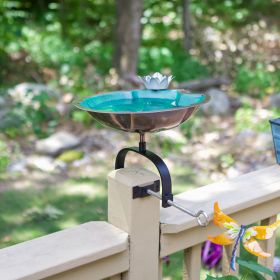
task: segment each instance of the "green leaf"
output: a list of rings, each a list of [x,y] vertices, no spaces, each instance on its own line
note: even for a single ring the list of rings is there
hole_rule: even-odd
[[[216,279],[218,278],[208,275],[207,274],[206,280],[211,280]]]
[[[207,276],[206,280],[211,280],[215,279],[224,280],[237,280],[240,279],[235,276],[231,276],[231,275],[219,277],[215,277],[208,275]]]
[[[250,269],[255,272],[259,272],[267,274],[273,277],[273,279],[276,279],[276,276],[273,271],[272,271],[268,268],[259,264],[256,262],[250,261],[246,261],[242,260],[239,258],[237,258],[237,262],[239,265],[247,268]]]
[[[266,278],[261,274],[257,272],[253,272],[253,276],[254,276],[256,280],[266,280]]]

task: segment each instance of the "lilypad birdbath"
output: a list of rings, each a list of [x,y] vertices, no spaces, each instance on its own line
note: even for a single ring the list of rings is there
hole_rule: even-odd
[[[167,89],[173,76],[165,76],[155,72],[153,76],[140,77],[145,85],[146,89],[142,90],[118,91],[88,97],[76,103],[76,107],[89,113],[96,120],[106,126],[119,130],[132,133],[139,133],[140,137],[139,146],[125,148],[119,151],[116,158],[115,165],[116,169],[124,168],[126,156],[128,152],[134,152],[152,161],[157,168],[161,178],[162,190],[160,195],[159,193],[160,187],[158,183],[140,188],[136,186],[133,190],[133,198],[145,197],[151,195],[162,200],[162,207],[166,208],[172,206],[196,218],[200,226],[206,226],[208,223],[208,215],[202,210],[195,212],[180,205],[173,200],[171,177],[168,168],[162,159],[156,154],[146,149],[145,134],[155,132],[171,129],[178,126],[189,119],[192,114],[198,109],[200,105],[207,102],[209,98],[206,94],[198,93],[191,93],[184,90],[176,89]]]

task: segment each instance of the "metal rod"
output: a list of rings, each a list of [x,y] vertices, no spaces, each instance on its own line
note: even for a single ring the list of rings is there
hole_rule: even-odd
[[[146,148],[145,135],[144,133],[140,133],[139,149],[140,153],[144,153],[146,152]]]
[[[206,212],[202,210],[200,210],[197,212],[195,212],[191,210],[184,207],[176,202],[169,200],[168,199],[167,203],[172,206],[185,213],[191,216],[196,218],[197,221],[200,226],[205,227],[209,224],[209,218]],[[160,194],[148,189],[147,192],[150,195],[162,200],[162,196]]]
[[[140,133],[140,142],[145,142],[145,134],[144,133]]]

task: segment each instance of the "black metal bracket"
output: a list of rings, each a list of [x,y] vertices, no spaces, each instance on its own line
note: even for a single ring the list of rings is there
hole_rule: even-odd
[[[156,167],[160,175],[162,187],[162,207],[166,208],[171,206],[167,203],[168,200],[173,201],[172,187],[171,178],[169,171],[166,165],[162,159],[157,155],[151,151],[147,150],[143,146],[139,145],[139,147],[140,148],[136,147],[125,148],[119,151],[116,158],[115,165],[115,169],[119,169],[124,168],[125,160],[126,156],[128,152],[134,152],[138,154],[143,156],[151,161]],[[142,189],[141,191],[137,190],[136,192],[142,192]]]
[[[158,194],[160,187],[160,181],[158,180],[149,185],[143,186],[134,186],[132,195],[133,199],[144,197],[151,195],[161,200],[162,200],[162,207],[166,208],[172,206],[189,215],[196,218],[199,225],[202,226],[207,226],[209,222],[209,218],[206,212],[202,210],[195,212],[186,208],[178,203],[173,201],[172,186],[170,174],[168,169],[165,163],[159,156],[152,152],[146,149],[146,144],[144,134],[140,134],[140,138],[139,147],[135,147],[125,148],[119,151],[116,158],[115,165],[115,169],[119,169],[124,168],[125,160],[126,156],[128,152],[133,152],[143,156],[151,161],[156,167],[160,175],[162,187],[162,195]]]
[[[133,191],[132,195],[133,199],[145,197],[149,196],[149,193],[148,195],[147,190],[151,190],[155,192],[159,192],[160,190],[160,181],[158,180],[156,181],[154,181],[154,183],[150,185],[144,186],[135,186],[133,187]]]

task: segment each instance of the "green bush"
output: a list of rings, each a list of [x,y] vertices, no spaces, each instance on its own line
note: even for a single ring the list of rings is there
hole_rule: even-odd
[[[245,66],[239,68],[234,82],[235,90],[240,93],[252,96],[258,98],[264,97],[267,94],[271,94],[276,92],[280,90],[280,71],[272,72],[268,72],[265,68],[263,64],[258,64],[255,69],[249,68]]]
[[[189,55],[187,53],[180,44],[180,42],[172,42],[169,47],[151,46],[145,47],[141,47],[140,52],[140,57],[139,66],[138,70],[141,75],[145,75],[157,71],[168,71],[174,75],[176,80],[180,82],[207,76],[209,72],[207,67],[199,62],[196,58]]]
[[[279,117],[280,113],[279,109],[274,109],[270,111],[268,110],[263,109],[260,111],[248,105],[245,105],[245,106],[238,109],[235,114],[235,128],[237,132],[238,132],[249,129],[254,131],[261,132],[268,132],[270,129],[269,119]]]
[[[11,106],[6,112],[2,118],[0,124],[0,131],[4,133],[8,136],[12,138],[22,135],[26,135],[29,133],[33,133],[39,137],[45,137],[52,133],[58,122],[59,115],[54,106],[52,98],[46,93],[42,91],[37,95],[31,95],[30,102],[15,101]]]
[[[10,161],[9,153],[8,152],[8,148],[6,144],[4,144],[6,143],[0,140],[0,174],[3,173],[5,173],[8,165]]]

